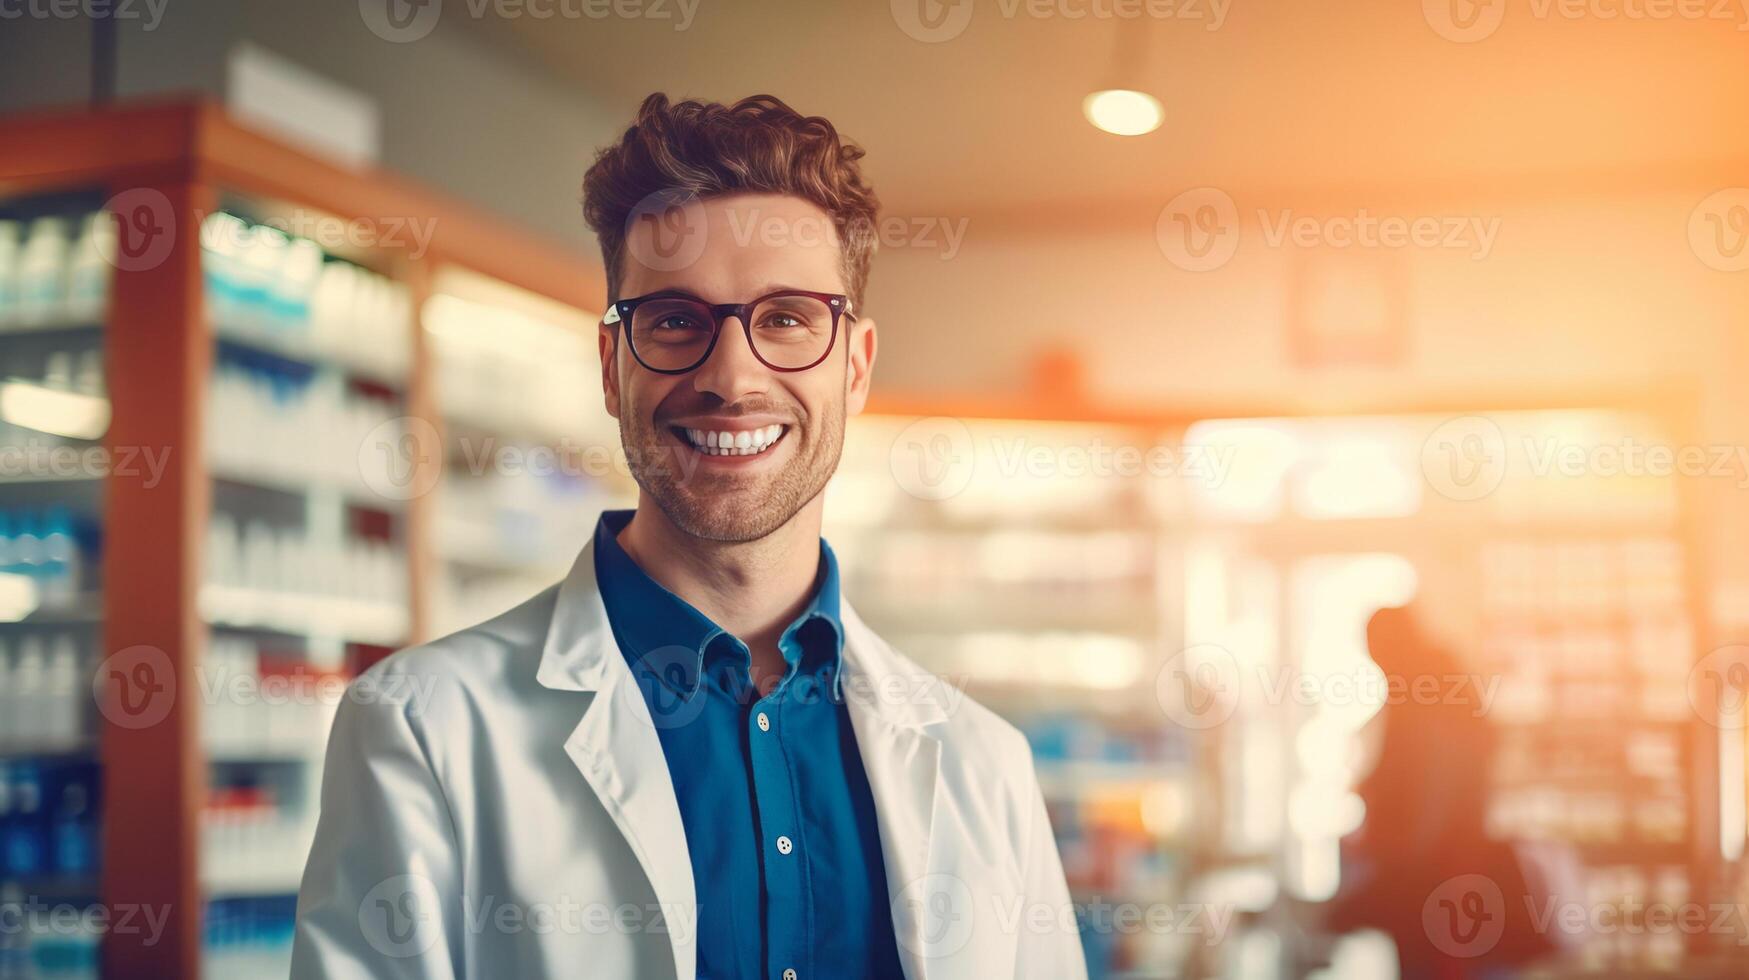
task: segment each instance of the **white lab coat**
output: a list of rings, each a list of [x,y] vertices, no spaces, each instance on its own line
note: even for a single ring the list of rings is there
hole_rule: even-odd
[[[292,967],[293,978],[694,978],[697,902],[680,812],[651,713],[613,637],[596,583],[591,543],[563,582],[486,623],[392,656],[352,683],[337,713],[327,753],[318,827],[299,895]],[[1087,974],[1070,898],[1025,739],[1016,729],[893,650],[844,601],[844,690],[876,806],[895,932],[907,980],[1014,977],[1073,980]]]

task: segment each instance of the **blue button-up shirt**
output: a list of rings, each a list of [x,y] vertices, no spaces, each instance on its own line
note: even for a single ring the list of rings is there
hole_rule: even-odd
[[[836,558],[822,539],[818,590],[809,605],[785,628],[778,643],[787,667],[781,682],[763,699],[750,678],[750,653],[747,645],[648,576],[616,541],[634,511],[618,510],[603,513],[594,536],[597,578],[613,632],[650,707],[678,800],[700,906],[697,959],[699,978],[887,978],[901,976],[873,799],[839,683],[843,642]]]

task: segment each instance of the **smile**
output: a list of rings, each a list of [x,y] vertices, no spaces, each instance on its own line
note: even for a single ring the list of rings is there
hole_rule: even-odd
[[[774,424],[756,429],[729,431],[697,429],[674,426],[672,430],[696,450],[706,455],[719,456],[753,456],[762,454],[777,444],[788,430],[788,425]]]

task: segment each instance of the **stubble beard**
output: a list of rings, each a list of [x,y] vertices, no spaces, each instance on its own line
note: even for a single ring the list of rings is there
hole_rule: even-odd
[[[636,482],[679,531],[702,540],[731,543],[759,540],[784,526],[823,490],[838,466],[842,452],[846,413],[841,399],[828,407],[819,427],[809,433],[802,422],[792,424],[783,441],[795,441],[790,461],[769,475],[706,474],[685,448],[675,446],[641,414],[636,419],[620,418],[622,446],[643,448],[627,455],[628,466]]]

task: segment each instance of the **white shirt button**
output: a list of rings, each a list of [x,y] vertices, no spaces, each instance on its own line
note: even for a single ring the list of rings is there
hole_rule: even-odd
[[[776,847],[780,854],[787,855],[791,853],[793,849],[793,843],[789,837],[785,836],[779,836],[776,841]]]
[[[782,976],[783,980],[798,980],[798,975],[796,970],[792,968],[784,970]]]
[[[764,712],[758,712],[756,719],[757,725],[762,732],[769,732],[770,728],[770,721],[768,715]]]

